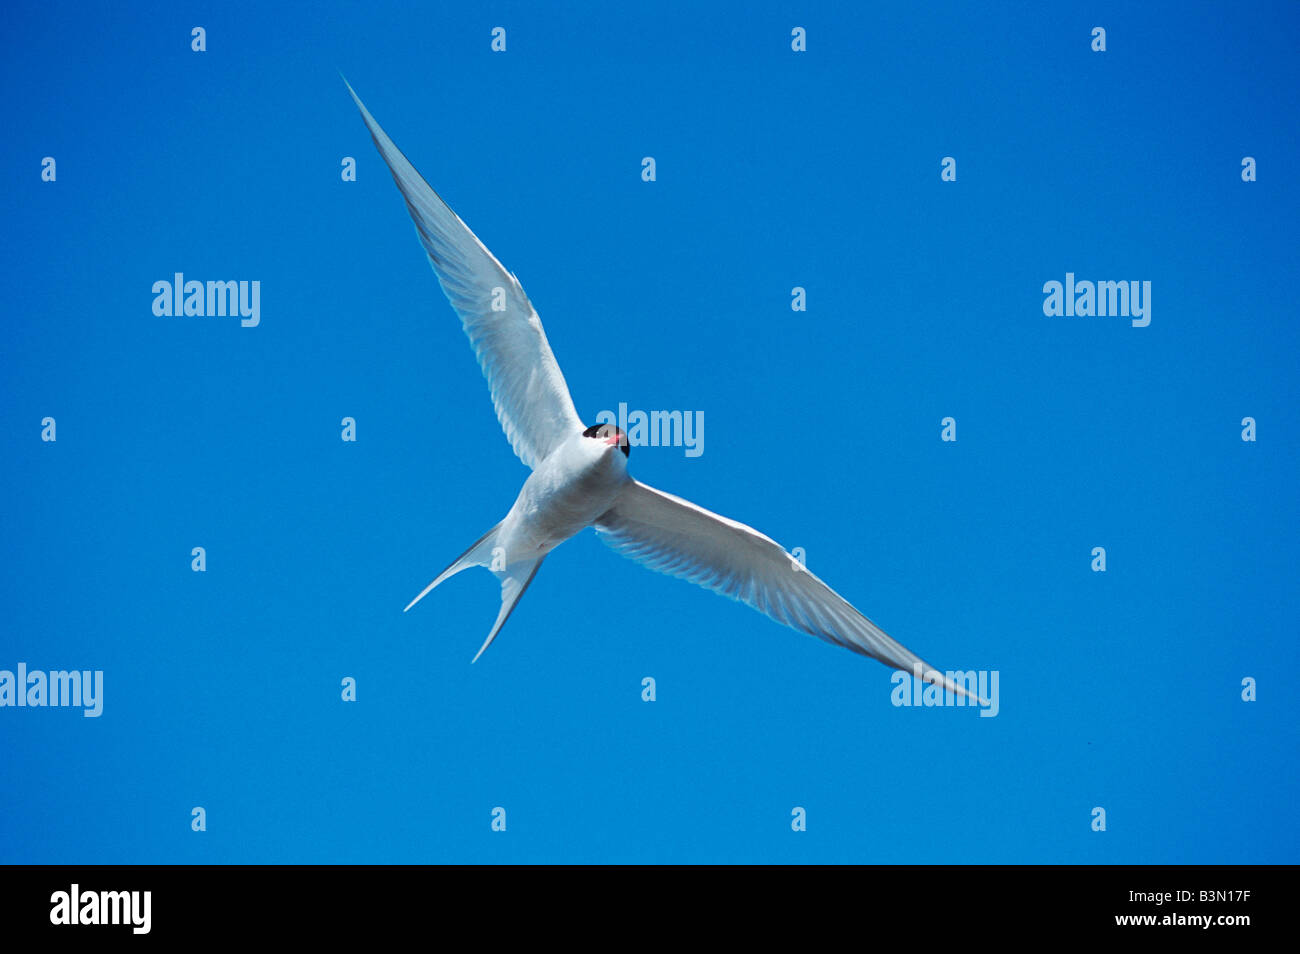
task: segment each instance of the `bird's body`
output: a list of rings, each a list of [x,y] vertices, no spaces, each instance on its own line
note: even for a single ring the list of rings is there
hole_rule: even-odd
[[[507,560],[544,556],[561,543],[592,525],[613,506],[630,478],[626,457],[616,449],[576,433],[571,441],[559,447],[539,465],[525,481],[514,504],[502,523],[499,545],[503,548]]]
[[[613,508],[631,480],[626,467],[626,437],[619,431],[613,440],[589,437],[587,432],[577,432],[553,449],[528,476],[508,514],[436,578],[406,607],[407,611],[444,580],[468,567],[483,566],[495,573],[502,582],[502,605],[498,619],[475,659],[490,645],[528,586],[545,556],[566,540],[594,524]]]
[[[972,695],[887,635],[773,541],[752,528],[640,483],[628,472],[628,436],[610,423],[584,428],[538,316],[518,280],[508,272],[426,182],[393,143],[348,86],[375,143],[406,202],[418,236],[446,296],[457,314],[483,369],[502,428],[519,458],[532,469],[508,514],[443,571],[405,608],[409,609],[443,581],[469,567],[485,567],[501,580],[502,600],[498,617],[475,661],[496,637],[549,553],[566,540],[590,526],[610,548],[657,571],[682,578],[749,605],[780,623],[913,673],[966,697]]]

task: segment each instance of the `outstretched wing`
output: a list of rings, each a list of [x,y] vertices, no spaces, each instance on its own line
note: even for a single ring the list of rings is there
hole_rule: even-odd
[[[787,553],[776,542],[748,526],[707,511],[683,499],[632,480],[612,508],[595,523],[600,538],[613,549],[653,570],[682,578],[750,606],[785,625],[911,673],[919,666],[924,679],[976,700],[965,688],[938,672],[884,632]]]
[[[497,416],[517,456],[533,469],[560,443],[583,428],[563,376],[550,347],[539,318],[518,280],[503,266],[417,172],[366,109],[349,85],[349,90],[408,207],[418,235],[443,290],[459,317],[487,380]]]

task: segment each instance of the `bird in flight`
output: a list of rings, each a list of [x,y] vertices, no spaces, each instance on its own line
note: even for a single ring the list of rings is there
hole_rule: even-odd
[[[531,471],[508,514],[455,560],[406,606],[407,611],[445,580],[470,567],[487,567],[501,582],[501,605],[496,621],[473,661],[494,641],[551,550],[587,527],[594,527],[600,539],[614,550],[656,571],[679,577],[750,606],[782,624],[908,672],[982,704],[977,697],[895,641],[771,539],[748,526],[637,481],[628,472],[630,449],[627,435],[614,424],[583,425],[538,316],[520,284],[426,182],[370,114],[349,84],[348,88],[405,202],[429,261],[479,360],[501,425],[516,454]]]

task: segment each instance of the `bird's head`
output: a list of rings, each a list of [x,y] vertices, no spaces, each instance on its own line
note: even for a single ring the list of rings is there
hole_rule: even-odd
[[[620,447],[625,457],[630,457],[630,450],[629,443],[626,433],[616,425],[608,423],[601,423],[587,428],[583,433],[583,437],[599,441],[605,445],[612,447],[616,446]]]

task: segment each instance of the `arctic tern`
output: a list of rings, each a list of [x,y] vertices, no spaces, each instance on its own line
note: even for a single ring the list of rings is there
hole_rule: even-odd
[[[392,142],[348,84],[348,88],[407,206],[423,248],[445,294],[460,320],[484,373],[499,421],[516,454],[532,471],[507,515],[457,558],[406,606],[407,611],[445,580],[470,567],[487,567],[501,581],[501,605],[496,621],[473,661],[493,642],[538,571],[547,553],[582,530],[593,526],[601,540],[617,552],[659,572],[676,576],[748,605],[783,624],[915,675],[980,704],[987,704],[895,641],[768,537],[747,526],[636,481],[628,472],[630,449],[627,435],[616,424],[583,425],[537,314],[522,287],[422,177]]]

